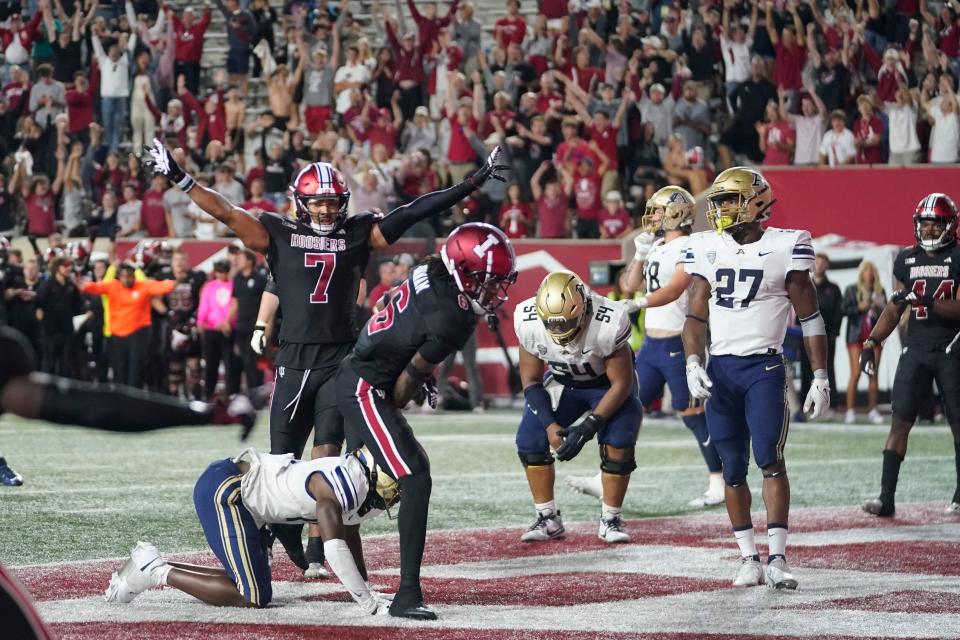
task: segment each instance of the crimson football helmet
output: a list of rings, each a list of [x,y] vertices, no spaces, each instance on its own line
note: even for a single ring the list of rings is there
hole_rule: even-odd
[[[915,236],[918,244],[925,250],[933,251],[952,244],[957,241],[958,208],[950,197],[942,193],[931,193],[923,198],[919,203],[913,217],[915,229]],[[937,239],[924,239],[921,233],[921,221],[930,220],[944,224],[944,230]]]
[[[310,225],[319,233],[324,235],[332,233],[340,227],[346,218],[350,192],[341,173],[328,162],[316,162],[308,165],[297,175],[290,187],[296,210],[297,219],[302,223]],[[316,214],[318,222],[314,221],[309,209],[310,202],[335,199],[338,205],[335,214]]]
[[[507,290],[517,279],[514,250],[507,236],[498,228],[486,223],[467,223],[456,228],[449,236],[440,253],[443,262],[458,288],[469,301],[475,312],[479,315],[492,313],[508,299]]]

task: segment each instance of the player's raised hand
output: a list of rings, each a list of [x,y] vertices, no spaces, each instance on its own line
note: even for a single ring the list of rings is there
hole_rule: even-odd
[[[810,419],[816,419],[825,415],[830,405],[830,390],[827,371],[821,369],[814,372],[814,377],[803,406],[804,413],[809,413]]]
[[[186,174],[178,164],[164,144],[159,139],[154,138],[152,146],[144,145],[143,149],[145,153],[142,157],[143,164],[150,168],[155,174],[162,175],[177,185],[186,178]]]
[[[500,174],[510,169],[510,165],[500,164],[500,157],[502,153],[502,148],[498,145],[492,149],[482,167],[475,172],[471,178],[474,183],[475,187],[479,187],[491,177],[502,182],[506,182],[506,177]]]
[[[556,451],[556,458],[562,461],[569,461],[578,455],[586,443],[592,439],[603,426],[605,421],[601,416],[591,413],[579,423],[563,430],[564,442]]]
[[[705,400],[709,398],[711,393],[712,382],[701,364],[699,356],[692,355],[687,358],[686,372],[687,382],[690,393],[693,397],[699,400]]]

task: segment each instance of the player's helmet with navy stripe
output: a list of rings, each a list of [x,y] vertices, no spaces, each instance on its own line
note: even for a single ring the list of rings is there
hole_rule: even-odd
[[[706,195],[707,205],[707,219],[712,229],[719,234],[741,224],[763,221],[769,217],[771,207],[775,201],[771,187],[762,174],[746,167],[732,167],[718,174]]]
[[[347,208],[350,196],[350,192],[340,171],[327,162],[316,162],[308,165],[299,172],[290,187],[296,210],[297,219],[301,222],[312,226],[318,233],[326,235],[335,232],[343,223],[347,216]],[[322,211],[315,209],[311,212],[311,206],[325,201],[334,201],[335,207],[328,207]]]
[[[479,315],[492,313],[508,299],[507,290],[516,281],[515,256],[512,245],[504,233],[498,228],[485,223],[467,223],[456,228],[449,236],[441,251],[442,261],[461,292],[470,300],[475,312]]]
[[[914,214],[915,237],[918,243],[923,249],[932,251],[952,244],[957,241],[958,208],[950,197],[942,193],[931,193],[923,198],[919,203]],[[942,232],[936,238],[925,238],[921,231],[921,225],[922,221],[932,221],[942,225]]]

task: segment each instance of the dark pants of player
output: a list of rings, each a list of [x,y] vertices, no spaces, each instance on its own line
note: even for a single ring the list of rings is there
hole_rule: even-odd
[[[614,448],[630,450],[634,447],[642,421],[642,407],[636,388],[633,394],[627,398],[617,411],[597,434],[598,443],[602,446],[606,445]],[[589,388],[564,387],[555,414],[556,422],[563,427],[571,425],[585,413],[593,410],[608,390],[609,386]],[[523,413],[516,437],[517,450],[522,459],[528,459],[541,454],[552,463],[546,431],[539,420],[527,405]]]
[[[204,364],[204,383],[205,395],[208,400],[214,396],[218,380],[220,363],[223,362],[225,371],[226,392],[229,396],[238,392],[240,388],[234,388],[232,384],[238,377],[232,371],[239,366],[234,357],[233,350],[234,341],[232,335],[224,335],[221,331],[208,329],[202,333],[202,340]]]
[[[911,424],[916,421],[924,391],[930,388],[935,380],[948,423],[953,427],[960,426],[960,348],[955,345],[949,354],[945,352],[945,347],[941,346],[927,350],[916,346],[909,346],[902,350],[895,374],[892,392],[892,411],[896,417]]]
[[[271,570],[267,557],[264,538],[260,533],[252,516],[243,504],[241,496],[241,471],[231,459],[225,459],[211,463],[196,482],[193,497],[196,511],[209,546],[244,598],[249,602],[262,608],[272,600]]]
[[[252,331],[236,332],[233,351],[236,363],[231,372],[233,379],[228,382],[228,387],[239,390],[241,386],[241,375],[245,377],[247,390],[259,387],[263,384],[263,374],[258,365],[259,357],[250,345]]]
[[[295,369],[279,366],[270,409],[270,434],[272,454],[294,453],[297,457],[301,457],[311,429],[314,430],[313,446],[328,444],[341,445],[344,438],[343,420],[337,401],[335,380],[338,364],[315,369]],[[343,355],[333,361],[340,362],[353,346],[348,344],[342,347]]]
[[[72,353],[72,342],[73,334],[47,332],[44,337],[43,371],[50,374],[66,377],[72,377],[71,357]]]
[[[112,336],[109,345],[111,353],[111,366],[113,370],[113,382],[140,389],[143,383],[143,367],[148,354],[147,349],[149,337],[149,327],[143,327],[126,336]]]
[[[401,575],[400,589],[394,602],[398,610],[422,601],[420,586],[420,568],[424,549],[430,493],[432,486],[427,455],[415,437],[412,429],[389,395],[373,387],[356,373],[351,364],[352,358],[347,358],[341,365],[336,379],[337,395],[344,418],[348,451],[366,444],[381,468],[399,482],[402,496],[400,504],[398,528],[400,537]]]
[[[683,344],[681,336],[666,338],[653,338],[646,336],[635,360],[635,367],[640,387],[639,398],[642,405],[646,408],[658,397],[664,385],[668,384],[671,394],[671,405],[677,413],[691,408],[691,400],[687,384]],[[721,472],[722,463],[714,445],[710,438],[704,413],[680,416],[684,423],[694,434],[701,452],[709,471],[713,473]]]
[[[723,464],[723,478],[728,485],[737,486],[746,480],[749,462],[751,441],[755,462],[761,469],[782,460],[789,424],[789,410],[786,398],[785,362],[780,354],[748,356],[711,356],[708,362],[707,372],[713,384],[710,398],[706,404],[706,414],[709,433]]]

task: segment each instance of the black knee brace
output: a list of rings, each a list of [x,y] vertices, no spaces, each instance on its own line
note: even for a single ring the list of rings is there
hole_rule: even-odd
[[[606,473],[613,475],[623,476],[628,475],[637,467],[633,448],[630,449],[627,457],[621,460],[612,459],[608,457],[607,449],[607,445],[601,443],[599,446],[601,462],[601,470]]]
[[[761,470],[764,478],[771,478],[786,477],[787,473],[784,461],[778,461],[760,469]]]
[[[533,453],[528,453],[518,452],[518,456],[524,468],[531,467],[536,467],[552,465],[554,462],[554,456],[548,451]]]

